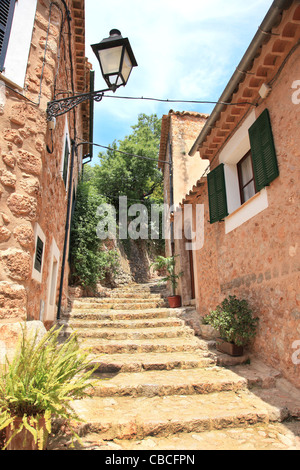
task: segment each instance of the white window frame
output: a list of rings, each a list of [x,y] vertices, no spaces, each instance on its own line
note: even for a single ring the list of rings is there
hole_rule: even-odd
[[[55,239],[53,238],[50,250],[49,265],[49,272],[47,282],[47,296],[44,315],[44,321],[55,321],[56,301],[56,294],[58,282],[59,269],[60,257],[60,252],[57,246]]]
[[[40,283],[42,282],[43,270],[45,254],[46,241],[46,237],[43,231],[38,223],[36,223],[35,226],[34,230],[35,250],[33,259],[32,278],[33,279]],[[41,266],[41,272],[35,269],[35,261],[36,255],[37,241],[38,237],[40,238],[43,243],[43,250]]]
[[[14,84],[23,90],[30,51],[37,4],[37,0],[17,0],[15,6],[14,14],[12,22],[9,40],[4,64],[5,68],[1,75]]]
[[[256,120],[256,112],[253,110],[220,153],[220,163],[224,163],[225,180],[228,211],[229,215],[225,219],[225,234],[229,233],[267,208],[268,204],[267,190],[265,188],[241,205],[240,191],[237,164],[246,154],[251,148],[248,130]]]

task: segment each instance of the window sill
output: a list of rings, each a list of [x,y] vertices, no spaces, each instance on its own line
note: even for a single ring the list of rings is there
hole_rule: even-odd
[[[234,211],[230,214],[227,216],[227,220],[228,219],[236,214],[241,210],[251,203],[260,196],[260,192],[258,192]]]
[[[225,234],[229,233],[243,224],[247,221],[254,217],[268,207],[267,189],[265,188],[256,194],[233,212],[225,218]]]
[[[17,89],[17,91],[23,93],[24,91],[24,89],[19,85],[15,83],[9,79],[2,73],[0,71],[0,81],[2,81],[6,83],[13,88]],[[25,96],[24,97],[25,99]]]

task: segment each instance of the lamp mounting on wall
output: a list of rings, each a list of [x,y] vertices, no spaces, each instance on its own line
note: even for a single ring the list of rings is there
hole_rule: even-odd
[[[55,118],[68,112],[84,101],[93,100],[98,102],[102,100],[105,92],[110,91],[114,92],[121,86],[126,86],[133,67],[138,66],[131,48],[128,38],[123,38],[119,30],[111,29],[109,37],[104,39],[99,43],[91,46],[99,62],[102,75],[108,87],[107,89],[77,95],[48,102],[47,109],[47,120],[51,121]]]

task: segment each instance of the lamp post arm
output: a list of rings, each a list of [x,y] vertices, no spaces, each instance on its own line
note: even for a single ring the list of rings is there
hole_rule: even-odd
[[[106,89],[87,93],[85,93],[76,95],[69,97],[51,101],[47,105],[47,121],[50,121],[57,117],[66,113],[80,104],[85,101],[89,101],[93,100],[99,102],[103,99],[104,93],[108,91],[112,91],[111,87]]]

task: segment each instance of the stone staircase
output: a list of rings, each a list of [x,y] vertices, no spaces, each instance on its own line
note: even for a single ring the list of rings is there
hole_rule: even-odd
[[[74,301],[71,313],[62,319],[64,338],[76,329],[82,345],[91,349],[93,363],[98,367],[95,376],[98,380],[91,398],[74,402],[74,409],[85,422],[78,427],[86,449],[132,450],[139,449],[191,449],[236,448],[275,449],[300,448],[300,442],[297,437],[300,426],[300,402],[299,391],[289,387],[279,373],[254,360],[249,364],[236,364],[231,367],[220,367],[223,358],[214,348],[214,342],[195,336],[194,331],[182,318],[185,309],[168,309],[161,293],[149,283],[145,285],[133,285],[113,290],[110,297],[100,298],[83,298]],[[50,444],[53,449],[64,447],[65,437],[58,434]]]

